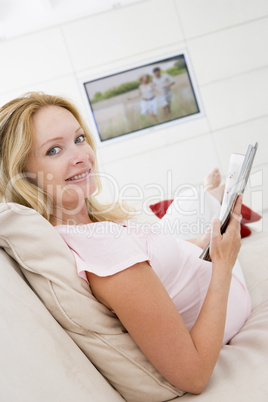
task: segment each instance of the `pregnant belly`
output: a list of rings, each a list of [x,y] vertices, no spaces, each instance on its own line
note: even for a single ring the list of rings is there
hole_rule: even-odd
[[[198,259],[202,249],[190,243],[176,238],[172,236],[161,236],[153,240],[153,250],[151,262],[152,267],[165,287],[168,293],[182,317],[186,327],[190,330],[194,324],[199,314],[208,289],[211,278],[212,267],[212,263]]]

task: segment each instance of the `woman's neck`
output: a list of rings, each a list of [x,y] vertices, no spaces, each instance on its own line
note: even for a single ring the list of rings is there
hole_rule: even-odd
[[[78,212],[74,213],[73,214],[71,209],[70,212],[66,212],[66,209],[58,208],[56,209],[50,219],[50,223],[54,226],[61,225],[77,225],[93,223],[88,214],[87,208],[85,203],[85,206]]]

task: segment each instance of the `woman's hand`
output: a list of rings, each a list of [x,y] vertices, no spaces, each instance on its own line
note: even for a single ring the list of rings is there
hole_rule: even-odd
[[[233,211],[231,215],[230,221],[225,233],[222,235],[220,231],[221,223],[219,219],[216,219],[213,223],[211,236],[210,253],[211,258],[213,263],[222,263],[231,271],[235,263],[239,251],[241,246],[241,241],[240,228],[241,216],[242,196],[239,196],[237,200]]]

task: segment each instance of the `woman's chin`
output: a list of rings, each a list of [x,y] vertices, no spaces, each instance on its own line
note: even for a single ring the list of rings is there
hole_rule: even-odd
[[[77,182],[75,181],[71,182],[64,186],[64,192],[68,193],[70,199],[75,197],[80,199],[81,198],[85,199],[93,195],[97,190],[97,185],[95,181],[93,180],[86,180],[84,181]],[[71,193],[75,195],[72,197]]]
[[[92,183],[92,184],[89,189],[86,190],[89,190],[85,192],[85,198],[89,198],[93,196],[97,191],[97,187],[96,183]]]

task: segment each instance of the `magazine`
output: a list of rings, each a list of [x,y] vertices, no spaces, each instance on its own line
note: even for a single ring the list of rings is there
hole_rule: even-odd
[[[227,227],[230,220],[231,214],[235,205],[238,196],[244,193],[250,173],[253,163],[258,146],[258,142],[253,145],[249,145],[247,150],[246,155],[236,154],[232,154],[230,160],[228,172],[222,204],[219,218],[221,221],[221,233],[223,234]],[[211,261],[209,253],[210,244],[205,248],[199,258],[207,261]]]

